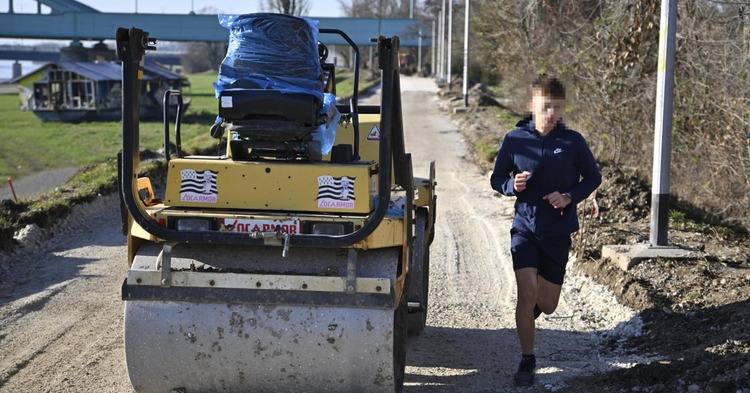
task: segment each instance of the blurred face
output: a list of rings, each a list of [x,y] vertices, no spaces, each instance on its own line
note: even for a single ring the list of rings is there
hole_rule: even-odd
[[[542,93],[541,89],[534,89],[530,105],[530,109],[533,115],[535,125],[537,130],[543,135],[545,135],[554,128],[555,124],[562,118],[565,104],[565,99],[553,98]]]

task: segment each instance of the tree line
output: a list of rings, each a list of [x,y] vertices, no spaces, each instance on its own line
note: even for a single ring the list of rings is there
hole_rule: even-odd
[[[482,64],[481,71],[472,73],[478,80],[501,85],[509,92],[522,91],[525,82],[542,72],[557,74],[567,81],[572,100],[569,112],[570,123],[585,133],[598,159],[604,162],[637,169],[644,177],[650,178],[653,152],[655,108],[661,0],[473,0],[474,64]],[[750,1],[680,0],[678,5],[671,171],[671,190],[673,195],[702,208],[716,217],[750,227],[750,105],[748,90],[748,63],[750,57],[748,16]]]

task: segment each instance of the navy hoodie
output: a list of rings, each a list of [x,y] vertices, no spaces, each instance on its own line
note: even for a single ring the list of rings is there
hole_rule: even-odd
[[[493,189],[507,196],[516,196],[515,207],[515,215],[512,226],[516,230],[541,236],[570,234],[580,229],[575,206],[588,197],[601,183],[601,175],[592,153],[582,135],[565,127],[561,120],[545,137],[536,131],[534,123],[530,116],[516,124],[516,128],[506,135],[500,147],[491,179],[491,185]],[[562,210],[556,209],[542,197],[555,191],[571,195],[572,203]],[[525,190],[516,193],[513,187],[515,175],[524,171],[531,172]]]

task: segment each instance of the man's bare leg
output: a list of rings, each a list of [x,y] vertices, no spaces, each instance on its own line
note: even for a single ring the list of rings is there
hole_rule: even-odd
[[[538,275],[537,282],[537,291],[536,304],[544,314],[550,314],[554,312],[558,305],[561,293],[561,286],[550,282]]]
[[[536,268],[523,268],[515,271],[517,286],[517,299],[516,317],[517,333],[520,341],[521,353],[526,355],[530,355],[534,354],[534,337],[535,323],[533,310],[537,303],[538,293],[538,277]]]
[[[532,386],[534,382],[534,371],[536,367],[536,362],[534,352],[535,319],[534,312],[538,296],[538,280],[536,268],[523,268],[515,271],[517,286],[518,299],[516,311],[516,317],[517,331],[521,348],[521,360],[518,370],[514,376],[514,384],[518,386]]]

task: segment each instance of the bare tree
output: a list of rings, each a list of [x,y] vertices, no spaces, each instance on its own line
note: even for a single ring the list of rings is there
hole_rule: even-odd
[[[184,71],[188,73],[196,73],[211,70],[218,71],[220,65],[226,54],[228,44],[225,42],[191,42],[187,44],[187,53],[182,56],[181,61]],[[198,11],[198,14],[216,14],[221,13],[215,7],[204,7]]]
[[[410,9],[410,0],[338,0],[340,6],[346,16],[356,18],[408,18]]]
[[[410,8],[411,0],[337,0],[342,11],[345,16],[353,18],[370,18],[374,19],[381,18],[408,18],[410,13]],[[407,52],[414,52],[413,58],[416,59],[416,49],[412,48],[401,48]],[[349,57],[347,52],[343,52],[339,54],[344,58],[345,62],[349,63]],[[372,65],[375,59],[369,59]],[[416,36],[417,33],[416,29],[412,34]],[[415,9],[415,18],[417,15],[417,9]],[[415,0],[415,8],[418,1]],[[375,31],[371,35],[376,36]],[[436,0],[428,0],[433,2]]]
[[[227,43],[213,42],[190,42],[187,46],[187,53],[182,56],[181,61],[185,72],[190,73],[196,73],[211,70],[218,71],[219,67],[227,52]]]
[[[298,16],[303,16],[308,14],[309,10],[309,0],[263,0],[261,7],[262,10],[266,11]]]
[[[483,72],[493,72],[505,91],[515,91],[536,74],[543,72],[558,74],[568,81],[571,101],[570,125],[587,133],[587,139],[600,160],[616,165],[639,169],[648,178],[653,150],[654,103],[659,62],[658,56],[660,0],[477,0],[473,13],[473,44],[482,58]],[[674,115],[672,135],[671,192],[680,198],[713,213],[720,218],[743,223],[746,228],[750,227],[750,119],[750,91],[746,87],[750,81],[750,20],[748,0],[688,0],[678,3],[677,51],[675,67]],[[521,94],[513,108],[521,108],[525,97]]]

